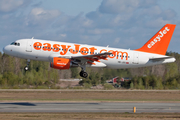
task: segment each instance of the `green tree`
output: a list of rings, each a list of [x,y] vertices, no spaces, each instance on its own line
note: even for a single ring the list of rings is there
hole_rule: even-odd
[[[80,75],[78,74],[79,72],[78,68],[71,68],[71,74],[72,72],[71,76],[72,78],[76,78]]]
[[[103,77],[101,77],[101,83],[103,86],[106,82],[106,79]]]
[[[144,89],[143,82],[142,78],[140,76],[138,79],[138,89]]]
[[[162,79],[163,78],[159,77],[157,79],[156,85],[156,89],[163,89]]]
[[[143,78],[145,84],[145,88],[148,89],[149,87],[149,78],[150,80],[149,76],[147,76]]]
[[[166,75],[166,79],[173,77],[176,77],[174,76],[178,75],[178,67],[176,63],[168,63],[170,64],[166,64],[166,71],[167,71]]]
[[[134,85],[132,81],[130,84],[130,88],[133,89],[134,87]]]
[[[18,82],[18,78],[17,80],[18,76],[11,72],[8,72],[4,73],[4,74],[2,78],[3,79],[6,81],[7,81],[7,85],[13,86],[17,84]]]
[[[178,83],[176,79],[174,78],[171,82],[172,89],[173,88],[177,88],[178,87]]]

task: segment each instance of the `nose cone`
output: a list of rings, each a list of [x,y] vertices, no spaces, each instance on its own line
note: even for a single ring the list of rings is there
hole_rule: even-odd
[[[4,53],[10,55],[12,54],[12,50],[10,45],[8,45],[4,47],[3,50]]]
[[[3,50],[4,53],[11,56],[17,57],[17,50],[16,52],[17,47],[16,49],[12,47],[15,47],[11,45],[8,45],[4,47]]]
[[[6,53],[7,53],[7,47],[6,45],[3,49],[3,52]]]

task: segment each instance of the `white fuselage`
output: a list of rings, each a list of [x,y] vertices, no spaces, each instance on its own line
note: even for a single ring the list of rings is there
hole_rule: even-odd
[[[150,59],[156,58],[160,58],[169,57],[167,56],[143,52],[132,50],[120,49],[118,48],[104,47],[89,45],[72,43],[60,42],[56,41],[52,41],[33,39],[20,39],[22,40],[18,40],[15,42],[20,44],[18,45],[9,45],[5,47],[4,47],[3,51],[7,54],[13,56],[25,59],[37,60],[42,61],[46,61],[51,62],[51,58],[53,57],[57,57],[70,58],[73,56],[82,56],[86,55],[97,54],[107,52],[113,53],[115,55],[111,55],[106,59],[102,59],[98,60],[101,62],[94,62],[97,64],[88,65],[91,67],[99,67],[116,68],[114,69],[122,68],[126,68],[141,67],[154,65],[173,62],[175,61],[175,58],[170,58],[162,60],[156,61],[151,61]]]

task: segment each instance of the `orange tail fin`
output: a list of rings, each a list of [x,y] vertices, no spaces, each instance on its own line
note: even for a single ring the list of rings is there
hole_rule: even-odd
[[[175,28],[177,26],[173,24],[167,24],[155,34],[144,46],[136,50],[136,51],[140,51],[145,52],[158,54],[165,55],[169,44]]]

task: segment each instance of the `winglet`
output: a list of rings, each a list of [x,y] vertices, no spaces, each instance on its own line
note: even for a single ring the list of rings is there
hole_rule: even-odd
[[[155,34],[144,46],[138,49],[136,49],[136,51],[140,51],[145,52],[158,54],[165,55],[166,52],[172,36],[175,28],[177,26],[173,24],[167,24]]]

